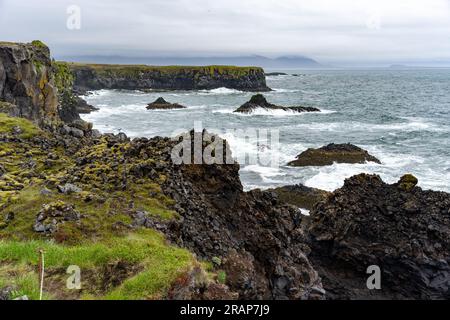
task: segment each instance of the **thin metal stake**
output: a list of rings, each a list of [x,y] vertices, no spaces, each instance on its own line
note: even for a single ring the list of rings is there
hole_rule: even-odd
[[[44,251],[43,249],[39,249],[38,254],[39,252],[39,291],[39,300],[42,300],[43,293],[44,277],[45,266],[44,257]]]

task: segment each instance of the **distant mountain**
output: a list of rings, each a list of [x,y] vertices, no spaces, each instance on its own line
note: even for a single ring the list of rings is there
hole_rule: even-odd
[[[257,55],[247,56],[223,57],[136,57],[114,56],[61,56],[56,58],[59,60],[89,63],[120,64],[136,64],[159,65],[224,65],[247,66],[259,66],[265,68],[291,69],[294,68],[312,68],[323,67],[320,63],[310,58],[302,56],[284,56],[272,59],[267,57]]]

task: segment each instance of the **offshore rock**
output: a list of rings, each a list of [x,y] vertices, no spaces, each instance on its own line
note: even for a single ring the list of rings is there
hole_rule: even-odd
[[[176,109],[182,109],[186,108],[186,107],[177,103],[170,103],[161,97],[160,97],[153,102],[149,104],[148,104],[146,108],[149,110],[157,110]]]
[[[300,106],[288,107],[279,106],[269,103],[266,99],[262,94],[258,94],[251,97],[251,99],[233,112],[242,113],[250,113],[257,109],[274,110],[278,110],[296,112],[320,112],[320,110],[316,108],[312,107],[304,107]]]
[[[331,165],[334,163],[364,163],[368,161],[378,163],[382,163],[378,159],[371,155],[365,150],[349,143],[345,144],[335,144],[333,143],[317,149],[310,148],[298,155],[297,159],[287,164],[290,166],[297,166],[301,167],[306,166],[324,166]]]

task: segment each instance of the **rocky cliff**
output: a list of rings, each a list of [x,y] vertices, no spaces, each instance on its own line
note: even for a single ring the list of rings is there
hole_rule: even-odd
[[[40,41],[34,41],[28,44],[0,42],[0,101],[4,101],[0,107],[4,110],[0,110],[16,116],[24,117],[35,121],[52,120],[58,118],[58,101],[57,92],[50,54],[48,47]]]
[[[83,64],[70,63],[70,67],[74,75],[75,80],[74,84],[76,89],[80,91],[106,89],[118,89],[141,90],[155,89],[160,90],[192,90],[211,89],[223,87],[245,91],[266,91],[270,90],[266,84],[265,75],[262,68],[254,67],[214,66],[195,67],[187,66],[170,66],[164,67],[137,65],[105,65]]]

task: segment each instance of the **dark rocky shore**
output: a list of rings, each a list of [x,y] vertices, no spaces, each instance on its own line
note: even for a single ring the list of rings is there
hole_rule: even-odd
[[[96,246],[85,275],[91,284],[81,292],[95,297],[151,299],[448,299],[450,290],[450,193],[421,190],[413,176],[407,175],[393,185],[385,184],[378,176],[361,174],[346,180],[343,187],[331,193],[297,186],[267,191],[255,190],[244,193],[239,176],[239,164],[190,165],[173,163],[171,153],[178,141],[164,137],[130,139],[124,134],[100,134],[78,117],[77,109],[70,102],[73,80],[63,67],[53,64],[45,44],[37,42],[28,45],[0,44],[0,180],[0,246],[28,244],[20,251],[8,250],[8,261],[0,254],[0,265],[12,272],[28,272],[35,276],[35,260],[25,260],[36,253],[26,251],[32,239],[46,246],[64,245],[53,252],[62,252],[68,247],[86,253]],[[65,263],[72,264],[69,255],[51,259],[47,271],[46,288],[54,299],[79,299],[81,293],[68,294],[61,289],[65,284]],[[373,264],[381,268],[381,290],[367,288],[367,268]],[[8,299],[17,285],[10,276],[6,287],[0,290]],[[311,208],[311,217],[301,215],[299,207]],[[203,137],[209,133],[191,131],[190,137]],[[141,282],[150,285],[133,287],[135,277]],[[223,140],[224,154],[229,146]],[[210,145],[206,142],[202,146],[203,151]],[[102,260],[95,259],[101,252]]]

